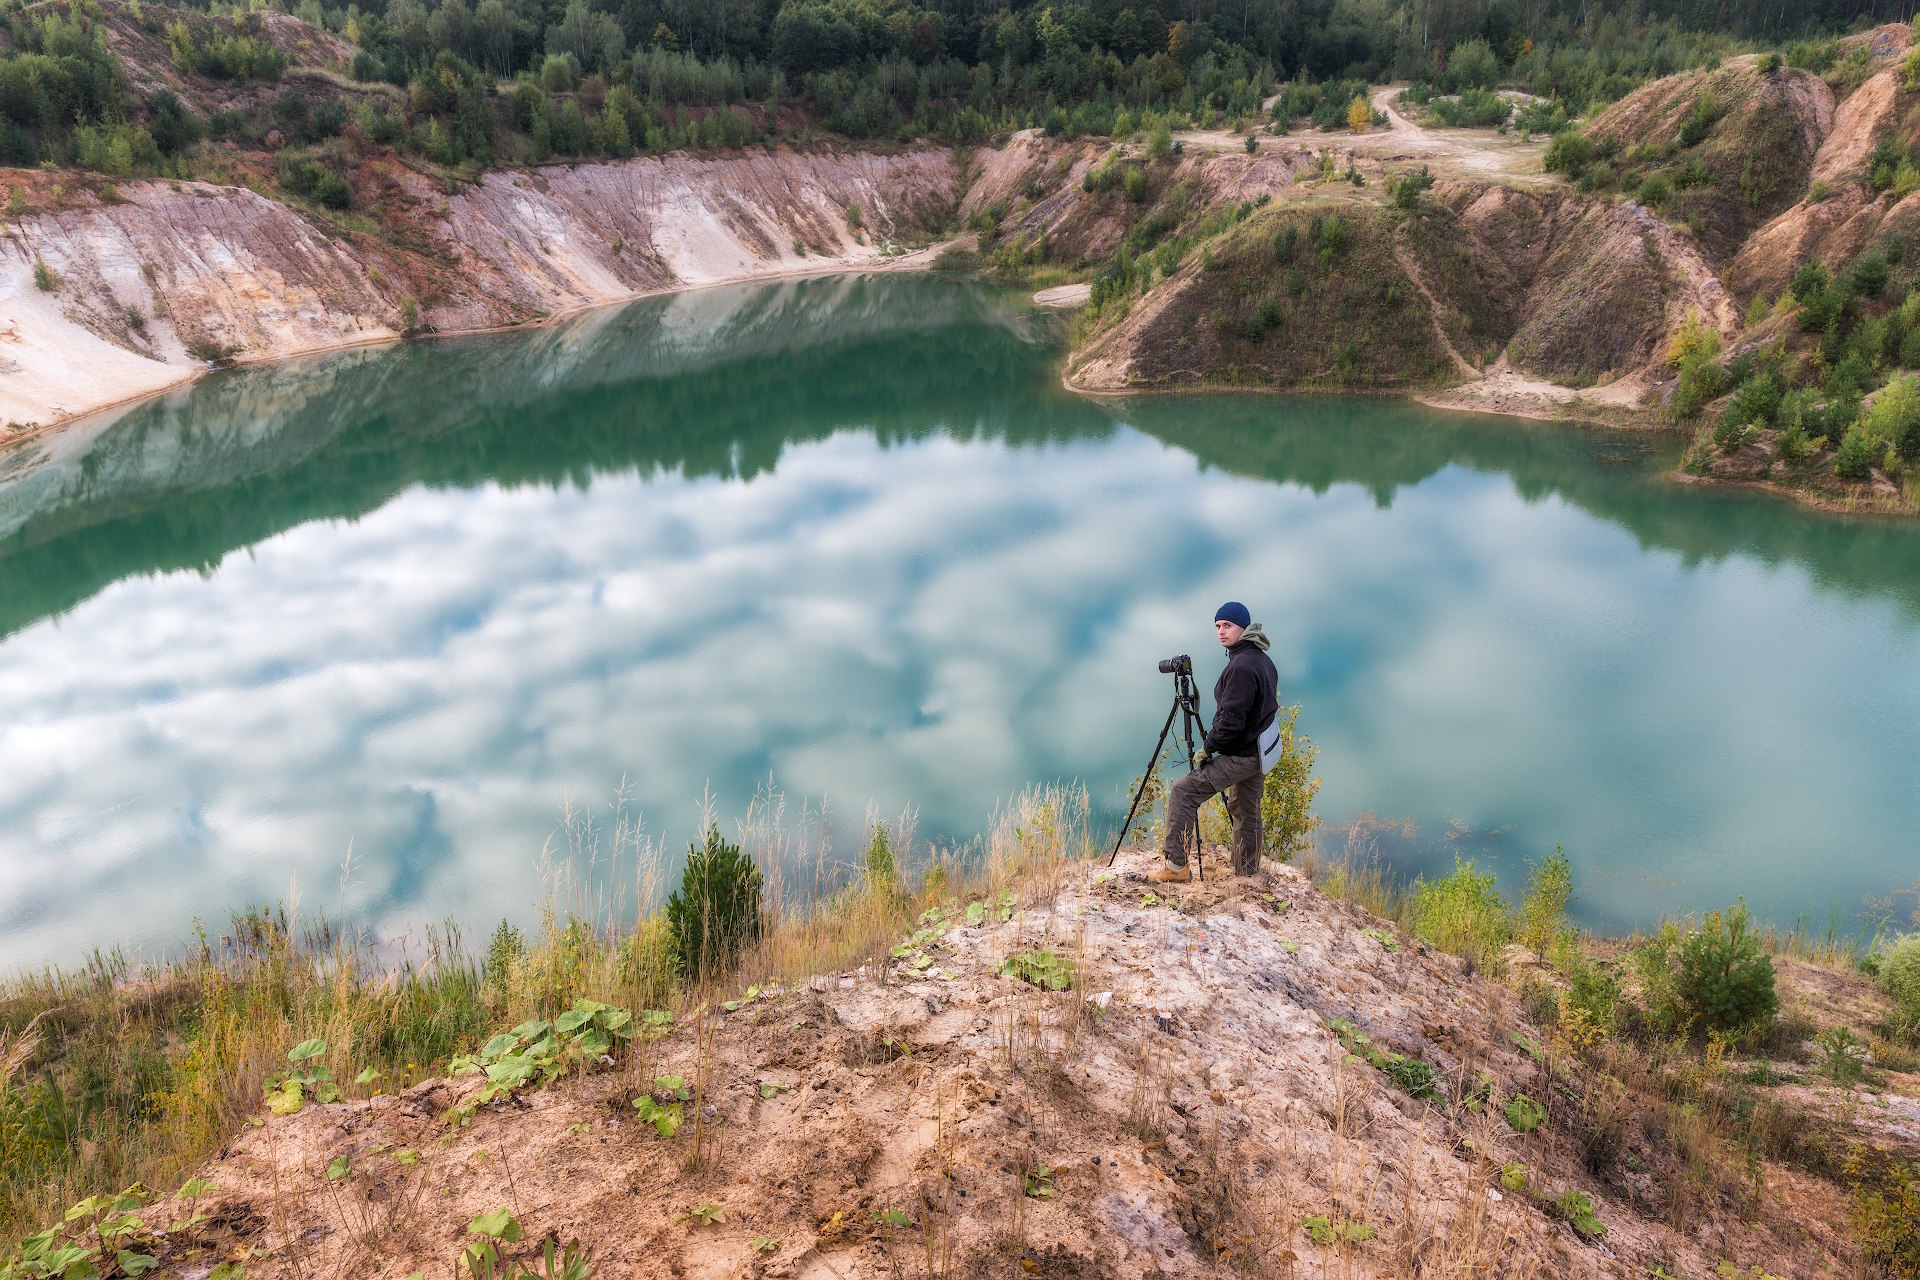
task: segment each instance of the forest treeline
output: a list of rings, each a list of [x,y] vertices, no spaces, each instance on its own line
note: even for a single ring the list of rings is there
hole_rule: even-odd
[[[0,79],[0,161],[70,164],[119,176],[199,173],[192,157],[202,138],[305,152],[282,157],[281,181],[290,192],[338,207],[352,199],[328,140],[394,146],[447,166],[481,169],[505,161],[737,146],[820,131],[861,139],[930,137],[961,144],[1029,125],[1058,134],[1126,134],[1160,117],[1207,126],[1252,118],[1276,84],[1405,80],[1443,86],[1508,84],[1563,103],[1568,115],[1618,97],[1644,82],[1749,46],[1820,37],[1911,15],[1915,0],[1832,0],[1784,5],[1772,0],[1100,0],[1096,4],[1009,0],[333,0],[284,0],[287,11],[340,37],[352,51],[331,86],[287,88],[262,112],[255,103],[194,109],[170,91],[138,93],[102,29],[122,17],[150,35],[178,75],[217,85],[280,80],[291,62],[244,3],[192,0],[172,10],[134,0],[8,0]]]

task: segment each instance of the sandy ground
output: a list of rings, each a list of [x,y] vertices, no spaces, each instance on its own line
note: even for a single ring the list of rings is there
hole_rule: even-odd
[[[1076,308],[1086,304],[1090,298],[1092,287],[1090,283],[1078,283],[1058,286],[1036,292],[1032,299],[1039,306],[1067,309]]]
[[[1645,372],[1594,388],[1572,388],[1514,370],[1503,355],[1488,370],[1453,388],[1416,397],[1420,403],[1439,408],[1550,421],[1573,419],[1616,425],[1629,417],[1656,385]]]
[[[1262,152],[1318,154],[1331,148],[1343,162],[1349,157],[1396,172],[1425,163],[1440,177],[1494,180],[1517,185],[1548,185],[1558,181],[1542,169],[1546,141],[1488,129],[1429,129],[1412,122],[1393,105],[1406,85],[1377,88],[1372,99],[1374,108],[1386,115],[1388,123],[1357,134],[1344,129],[1326,133],[1309,130],[1283,136],[1257,134]],[[1223,130],[1180,133],[1184,146],[1203,151],[1244,151],[1246,135]]]
[[[518,1257],[548,1237],[587,1246],[603,1280],[703,1277],[1194,1277],[1645,1277],[1656,1262],[1675,1274],[1705,1275],[1729,1257],[1798,1277],[1842,1274],[1847,1247],[1842,1191],[1767,1165],[1762,1212],[1710,1198],[1685,1232],[1667,1225],[1660,1172],[1672,1155],[1658,1127],[1623,1127],[1624,1181],[1595,1179],[1580,1155],[1577,1072],[1556,1078],[1510,992],[1316,887],[1290,865],[1236,880],[1213,855],[1206,883],[1155,887],[1139,879],[1157,858],[1128,850],[1111,874],[1095,860],[1042,874],[1007,903],[954,904],[886,958],[692,1017],[624,1062],[476,1109],[476,1076],[429,1080],[398,1095],[261,1117],[206,1167],[208,1228],[175,1241],[157,1276],[203,1276],[215,1257],[245,1256],[252,1280],[445,1272],[476,1215],[507,1207],[527,1232]],[[1419,1101],[1354,1051],[1356,1030],[1376,1048],[1433,1066],[1436,1097]],[[669,1100],[678,1076],[685,1125],[666,1138],[635,1116],[634,1097]],[[1591,1198],[1606,1235],[1582,1238],[1546,1202],[1574,1190]],[[1915,1115],[1905,1086],[1869,1118],[1878,1139],[1900,1144]],[[1072,986],[1050,991],[1005,971],[1010,957],[1051,957]],[[1519,1093],[1550,1102],[1551,1123],[1521,1134],[1500,1117]],[[1364,1224],[1346,1243],[1313,1236],[1313,1219]],[[1838,1094],[1809,1085],[1821,1115],[1849,1111]],[[1528,1191],[1502,1187],[1502,1168],[1525,1167]]]

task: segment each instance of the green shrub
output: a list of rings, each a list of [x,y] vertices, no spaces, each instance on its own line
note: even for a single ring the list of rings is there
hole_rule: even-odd
[[[899,879],[897,863],[888,827],[884,823],[873,822],[863,859],[865,879],[869,891],[884,897],[893,897],[899,894]]]
[[[1894,942],[1880,959],[1878,977],[1880,985],[1896,1002],[1920,1004],[1920,932],[1903,936]]]
[[[1864,1041],[1845,1026],[1835,1026],[1827,1029],[1815,1037],[1814,1044],[1820,1055],[1818,1067],[1821,1073],[1839,1087],[1849,1087],[1860,1080],[1865,1069],[1867,1047]]]
[[[1571,948],[1563,969],[1567,982],[1560,995],[1562,1022],[1574,1022],[1574,1016],[1602,1035],[1610,1035],[1616,1024],[1621,998],[1621,987],[1611,973],[1576,948]]]
[[[1794,300],[1804,305],[1817,297],[1826,293],[1832,282],[1830,273],[1819,259],[1810,259],[1797,270],[1790,285],[1790,293]]]
[[[1856,1147],[1850,1151],[1843,1169],[1852,1199],[1852,1224],[1864,1258],[1874,1274],[1900,1280],[1920,1275],[1920,1172],[1914,1165],[1877,1148]]]
[[[33,277],[36,288],[44,292],[54,292],[58,287],[58,280],[55,274],[41,258],[35,257],[33,267]]]
[[[1709,1030],[1736,1031],[1766,1024],[1778,1010],[1773,963],[1750,928],[1751,916],[1742,902],[1724,912],[1712,912],[1674,951],[1674,991],[1681,1008]]]
[[[1674,418],[1683,420],[1694,417],[1709,403],[1726,391],[1727,374],[1723,366],[1710,362],[1701,362],[1683,367],[1670,403]]]
[[[1576,181],[1582,178],[1594,161],[1595,151],[1593,144],[1576,129],[1568,128],[1555,135],[1546,150],[1543,163],[1547,171],[1561,174]]]
[[[1314,223],[1317,229],[1314,234],[1314,238],[1319,247],[1323,260],[1330,262],[1345,252],[1349,244],[1349,233],[1347,223],[1341,215],[1333,214],[1323,220],[1315,218]]]
[[[1390,200],[1397,209],[1410,212],[1419,206],[1422,195],[1434,186],[1435,179],[1429,167],[1423,164],[1420,169],[1388,180],[1387,189]]]
[[[1434,946],[1467,957],[1482,967],[1489,967],[1497,960],[1511,933],[1510,908],[1497,891],[1495,874],[1478,872],[1473,862],[1456,857],[1453,873],[1435,880],[1417,879],[1411,899],[1412,932]]]
[[[1892,1031],[1914,1042],[1920,1042],[1920,933],[1907,935],[1896,941],[1880,960],[1878,981],[1895,1002]]]
[[[1693,110],[1683,121],[1679,133],[1679,142],[1682,147],[1693,147],[1703,140],[1713,124],[1725,114],[1724,110],[1711,94],[1705,94],[1697,101]]]
[[[1568,910],[1573,897],[1571,864],[1562,847],[1557,846],[1541,863],[1532,865],[1526,895],[1521,904],[1516,932],[1517,940],[1544,959],[1549,948],[1555,945],[1568,930]]]
[[[1883,292],[1890,276],[1890,268],[1886,256],[1877,252],[1870,252],[1856,259],[1849,273],[1854,291],[1863,296],[1877,298]]]
[[[1920,459],[1920,378],[1904,375],[1894,375],[1880,392],[1866,416],[1864,427],[1873,443],[1892,446],[1901,458],[1910,461]]]
[[[1653,174],[1644,179],[1638,189],[1636,197],[1640,204],[1656,209],[1663,208],[1672,198],[1672,186],[1668,178],[1662,174]]]
[[[1143,169],[1137,166],[1130,166],[1125,169],[1122,179],[1123,189],[1127,199],[1135,203],[1144,203],[1148,193],[1147,177]]]
[[[762,872],[738,845],[726,841],[710,826],[703,844],[690,844],[681,883],[666,904],[669,943],[675,972],[690,981],[734,963],[746,945],[759,937]]]
[[[1873,467],[1882,455],[1883,450],[1861,423],[1857,423],[1847,429],[1835,454],[1832,472],[1839,478],[1861,482],[1870,478]]]
[[[1313,773],[1318,751],[1311,738],[1296,729],[1299,705],[1282,706],[1278,713],[1281,719],[1282,743],[1280,759],[1265,776],[1262,784],[1261,809],[1264,855],[1282,861],[1290,861],[1295,854],[1310,848],[1321,818],[1310,810],[1322,783]]]

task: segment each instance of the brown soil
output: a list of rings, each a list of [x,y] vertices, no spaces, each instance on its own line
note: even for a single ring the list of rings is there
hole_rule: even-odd
[[[602,1277],[1121,1276],[1646,1276],[1654,1266],[1700,1276],[1729,1258],[1797,1277],[1851,1274],[1843,1190],[1801,1166],[1673,1149],[1659,1094],[1598,1087],[1578,1061],[1547,1053],[1508,991],[1316,887],[1292,867],[1271,865],[1257,877],[1155,889],[1131,878],[1153,862],[1129,851],[1114,878],[1085,863],[1034,886],[1011,920],[956,921],[917,958],[771,992],[685,1025],[624,1063],[465,1113],[477,1078],[430,1081],[396,1096],[262,1117],[204,1169],[214,1222],[199,1244],[166,1258],[161,1275],[200,1275],[214,1256],[246,1256],[251,1278],[446,1272],[476,1215],[506,1206],[525,1228],[524,1257],[546,1236],[585,1243]],[[1915,1150],[1913,1079],[1888,1076],[1874,1108],[1808,1079],[1783,1080],[1762,1105],[1853,1126],[1894,1150]],[[1782,972],[1789,1009],[1867,1017],[1873,997],[1860,979],[1790,966]],[[1343,1018],[1379,1048],[1433,1065],[1440,1098],[1419,1102],[1344,1048],[1331,1023]],[[666,1074],[688,1081],[687,1124],[670,1140],[637,1119],[630,1103]],[[999,972],[1006,957],[1043,949],[1073,964],[1075,989],[1050,993]],[[1571,1190],[1590,1197],[1606,1236],[1583,1240],[1545,1202]],[[1508,1128],[1501,1110],[1518,1093],[1547,1101],[1551,1123],[1530,1135]],[[1371,1237],[1349,1245],[1314,1242],[1302,1219],[1365,1223]],[[1502,1166],[1524,1165],[1528,1191],[1502,1190]],[[1608,1145],[1596,1158],[1592,1106],[1603,1105]],[[1743,1197],[1755,1178],[1767,1189],[1757,1212]],[[718,1207],[711,1224],[689,1215],[695,1205]]]

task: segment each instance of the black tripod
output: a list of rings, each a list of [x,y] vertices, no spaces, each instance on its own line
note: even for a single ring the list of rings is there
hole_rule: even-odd
[[[1177,716],[1180,720],[1190,773],[1194,768],[1196,728],[1204,742],[1204,729],[1199,708],[1199,697],[1190,658],[1183,655],[1159,663],[1160,671],[1175,675],[1174,699],[1141,782],[1135,793],[1126,818],[1117,837],[1107,865],[1112,866],[1160,761],[1161,753]],[[1196,879],[1202,879],[1200,826],[1196,821],[1193,832]]]

